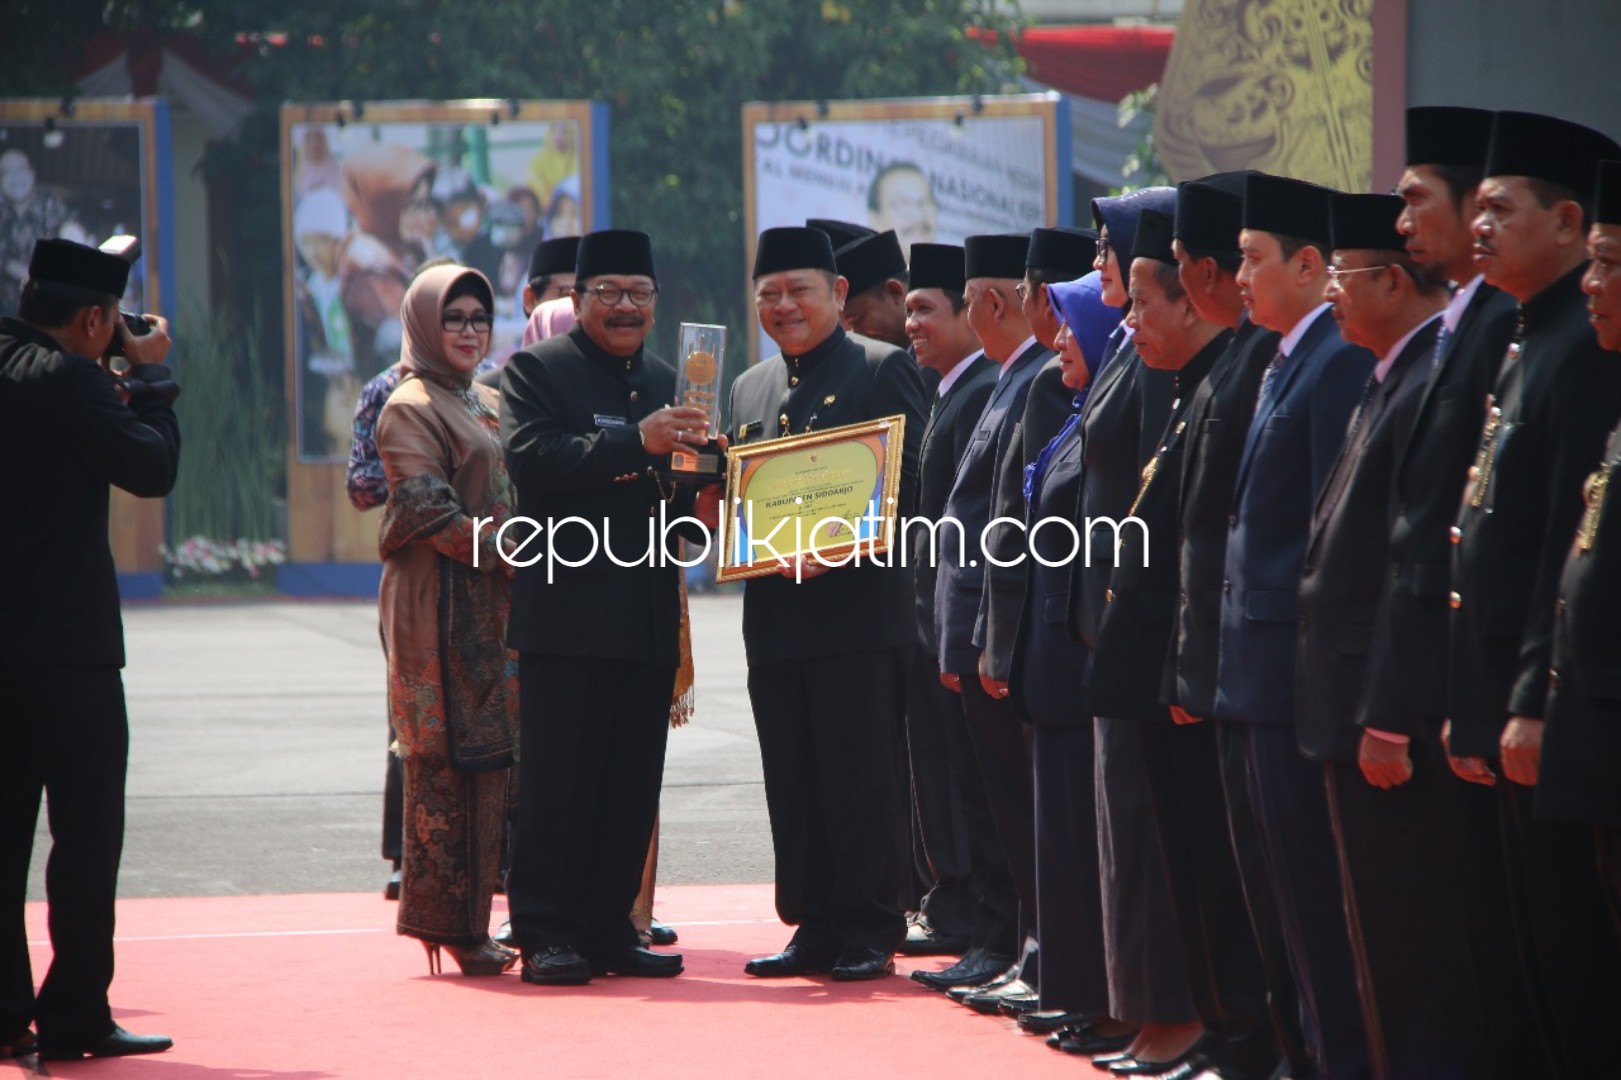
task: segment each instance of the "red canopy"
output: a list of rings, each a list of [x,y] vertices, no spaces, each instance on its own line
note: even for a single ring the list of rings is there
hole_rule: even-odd
[[[1027,64],[1029,76],[1037,81],[1073,95],[1113,102],[1161,80],[1175,33],[1172,27],[1079,26],[1030,28],[1019,36],[1014,47]]]

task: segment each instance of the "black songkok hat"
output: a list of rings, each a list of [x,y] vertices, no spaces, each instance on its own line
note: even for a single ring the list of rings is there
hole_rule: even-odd
[[[967,237],[964,242],[965,262],[965,279],[987,278],[998,279],[1023,279],[1026,266],[1026,256],[1030,243],[1029,234],[983,234]]]
[[[1334,193],[1332,189],[1305,181],[1257,173],[1246,178],[1245,198],[1241,224],[1243,228],[1306,240],[1326,248],[1330,245],[1329,197]]]
[[[28,279],[80,287],[98,293],[121,297],[125,290],[131,265],[123,258],[69,240],[52,238],[35,242],[28,269]]]
[[[1095,230],[1061,227],[1057,228],[1036,228],[1031,233],[1025,260],[1026,269],[1041,272],[1061,281],[1077,280],[1090,272],[1096,256],[1098,235]]]
[[[1599,163],[1594,195],[1593,221],[1607,225],[1621,225],[1621,160],[1606,160]]]
[[[949,296],[962,296],[966,285],[964,248],[960,246],[934,243],[915,243],[910,248],[911,259],[909,289],[940,289]]]
[[[526,281],[562,273],[570,273],[575,270],[580,242],[578,235],[544,240],[535,246],[531,253]]]
[[[759,235],[752,276],[755,280],[766,275],[794,270],[822,270],[832,273],[838,273],[831,242],[827,233],[819,229],[810,227],[780,227],[767,229]]]
[[[1588,194],[1599,160],[1621,158],[1621,145],[1598,131],[1558,118],[1529,113],[1507,111],[1496,113],[1484,171],[1486,176],[1518,176],[1555,183],[1583,194]]]
[[[630,275],[641,275],[656,279],[650,236],[642,231],[611,229],[592,232],[580,238],[576,263],[576,276],[581,281],[603,274]]]
[[[1335,194],[1330,201],[1332,244],[1333,249],[1369,249],[1403,251],[1407,240],[1396,230],[1396,223],[1406,204],[1400,196],[1382,194]]]
[[[1241,187],[1237,192],[1226,191],[1203,181],[1190,181],[1179,184],[1173,229],[1174,236],[1188,249],[1206,253],[1235,253],[1239,250],[1238,235],[1242,226],[1243,196]]]
[[[1421,106],[1409,108],[1406,114],[1406,163],[1410,165],[1437,165],[1478,169],[1486,162],[1494,114],[1490,110],[1453,106]]]
[[[907,272],[907,265],[896,234],[892,229],[857,240],[835,250],[835,257],[838,273],[848,280],[848,296],[857,296],[890,279],[903,277]]]
[[[806,220],[806,226],[817,229],[827,234],[835,251],[857,240],[876,235],[876,231],[865,226],[833,219],[812,218]]]
[[[1144,208],[1140,215],[1131,253],[1131,259],[1145,258],[1175,265],[1176,260],[1172,250],[1172,241],[1174,229],[1174,216],[1168,213]]]

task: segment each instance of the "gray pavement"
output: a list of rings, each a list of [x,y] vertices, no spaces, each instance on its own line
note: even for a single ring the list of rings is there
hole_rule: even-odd
[[[378,643],[375,603],[286,602],[130,607],[124,614],[129,661],[125,674],[131,733],[126,836],[119,891],[123,896],[169,896],[380,890],[388,871],[379,854],[385,732],[384,663]],[[698,698],[695,722],[670,734],[662,805],[661,884],[769,882],[773,867],[757,743],[748,704],[740,627],[741,597],[734,595],[694,596],[691,603]],[[30,899],[42,899],[46,832],[43,812],[28,886]]]

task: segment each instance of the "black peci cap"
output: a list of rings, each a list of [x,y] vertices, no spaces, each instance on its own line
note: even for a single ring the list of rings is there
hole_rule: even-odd
[[[1201,181],[1188,181],[1179,185],[1172,234],[1188,249],[1208,253],[1235,253],[1239,251],[1238,237],[1241,227],[1243,204],[1242,190],[1232,193]]]
[[[131,264],[118,256],[67,240],[51,238],[39,240],[34,245],[28,269],[28,279],[74,286],[121,298],[127,284]]]
[[[601,274],[643,275],[656,280],[650,236],[643,231],[611,229],[592,232],[580,238],[576,263],[576,277],[582,281]]]
[[[571,236],[543,240],[534,247],[530,256],[526,281],[562,273],[571,273],[575,270],[581,237]]]
[[[909,280],[910,289],[939,289],[949,295],[962,296],[966,283],[964,250],[963,246],[933,243],[915,243],[910,248],[911,258]]]
[[[1174,218],[1170,213],[1145,208],[1140,214],[1130,259],[1146,258],[1174,265],[1176,261],[1172,249]]]
[[[1400,196],[1381,194],[1336,194],[1330,199],[1331,237],[1333,249],[1368,249],[1405,251],[1406,238],[1396,231],[1396,223],[1406,204]]]
[[[835,250],[835,262],[839,273],[848,280],[848,296],[857,296],[893,278],[899,278],[907,274],[907,265],[896,234],[893,229],[856,240]]]
[[[1489,110],[1456,106],[1420,106],[1407,109],[1406,117],[1406,164],[1450,166],[1477,169],[1483,166],[1487,157],[1494,114]]]
[[[1098,235],[1095,230],[1062,227],[1058,228],[1036,228],[1031,233],[1025,260],[1027,270],[1038,271],[1059,280],[1075,280],[1090,272],[1096,256]]]
[[[831,273],[838,273],[831,242],[826,232],[812,227],[779,227],[766,230],[759,235],[752,275],[755,280],[765,275],[793,270],[821,270]]]
[[[967,237],[964,242],[966,279],[986,278],[999,279],[1021,279],[1024,275],[1030,239],[1028,234],[983,234]]]
[[[1530,113],[1508,111],[1495,114],[1484,172],[1488,176],[1519,176],[1558,184],[1585,195],[1589,193],[1596,169],[1600,160],[1621,158],[1621,144],[1593,129],[1558,118]]]
[[[1327,248],[1330,244],[1329,198],[1336,192],[1329,188],[1301,180],[1258,173],[1246,178],[1242,228],[1305,240]]]
[[[876,230],[858,224],[831,219],[813,218],[806,220],[806,226],[817,229],[827,234],[835,251],[857,240],[876,235]]]

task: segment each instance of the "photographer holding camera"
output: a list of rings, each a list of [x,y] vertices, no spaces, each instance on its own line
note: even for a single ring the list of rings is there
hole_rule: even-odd
[[[164,319],[121,315],[117,306],[130,270],[129,258],[55,238],[35,244],[16,318],[0,318],[0,461],[6,462],[5,509],[0,512],[0,927],[0,1058],[35,1052],[48,1059],[152,1053],[172,1045],[167,1037],[131,1035],[113,1022],[107,996],[113,973],[114,902],[123,835],[128,729],[120,671],[125,662],[118,590],[108,536],[109,486],[148,498],[166,496],[176,480],[180,437],[172,404],[179,391],[163,364],[171,344]],[[46,878],[53,960],[35,999],[23,917],[28,869],[42,791],[47,795],[52,846]],[[110,357],[119,351],[130,365],[115,377]]]

